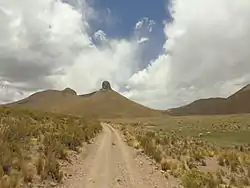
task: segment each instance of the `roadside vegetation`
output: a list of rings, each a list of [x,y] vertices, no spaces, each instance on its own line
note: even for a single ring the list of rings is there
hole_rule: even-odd
[[[166,178],[174,177],[179,179],[182,187],[189,188],[199,188],[204,187],[209,188],[232,187],[250,187],[250,137],[245,135],[247,131],[249,133],[250,124],[249,116],[231,116],[224,117],[220,116],[213,119],[208,117],[182,117],[174,118],[164,121],[175,122],[171,125],[167,124],[166,125],[154,123],[149,121],[146,123],[142,121],[134,122],[126,122],[120,123],[118,127],[123,133],[128,144],[134,148],[142,150],[143,153],[151,157],[160,167]]]
[[[84,142],[89,142],[101,129],[100,123],[96,120],[79,117],[40,112],[24,110],[16,110],[9,108],[0,108],[0,188],[36,187],[34,185],[45,185],[46,183],[53,182],[60,183],[62,180],[64,175],[62,171],[61,172],[60,160],[69,160],[68,153],[72,150],[77,152]]]

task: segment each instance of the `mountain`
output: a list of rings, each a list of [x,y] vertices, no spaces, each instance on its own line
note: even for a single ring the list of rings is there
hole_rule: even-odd
[[[108,118],[131,117],[146,117],[162,115],[162,111],[153,110],[130,100],[120,94],[112,89],[108,81],[102,83],[102,88],[99,90],[88,94],[82,95],[77,95],[75,91],[69,88],[62,91],[52,90],[48,90],[36,93],[24,99],[7,105],[8,106],[16,108],[25,108],[67,114],[77,115],[94,116],[102,118]]]
[[[5,106],[18,108],[31,109],[40,110],[50,112],[64,112],[67,108],[70,103],[74,104],[78,102],[79,100],[77,95],[75,91],[71,89],[67,88],[66,89],[62,91],[54,90],[48,90],[35,93],[28,97],[19,101],[5,105]]]
[[[238,91],[234,94],[226,98],[216,98],[202,99],[195,101],[192,103],[178,108],[174,108],[169,110],[167,110],[167,113],[171,115],[210,115],[231,114],[250,113],[250,85],[247,85]]]

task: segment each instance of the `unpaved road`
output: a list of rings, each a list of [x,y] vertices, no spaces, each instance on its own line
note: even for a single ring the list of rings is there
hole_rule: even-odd
[[[86,158],[82,156],[68,171],[72,177],[64,181],[63,187],[72,188],[166,188],[175,187],[178,183],[175,181],[169,180],[164,177],[158,169],[157,171],[152,163],[142,155],[138,155],[134,149],[127,146],[124,142],[121,135],[113,128],[107,124],[103,124],[103,131],[97,138],[95,142],[91,145]]]

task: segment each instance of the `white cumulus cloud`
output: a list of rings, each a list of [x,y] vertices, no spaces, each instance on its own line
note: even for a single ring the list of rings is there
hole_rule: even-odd
[[[166,37],[164,51],[143,70],[139,70],[141,61],[146,54],[143,54],[143,48],[145,44],[150,43],[150,37],[155,26],[155,22],[149,18],[144,18],[135,24],[133,36],[128,39],[110,39],[101,28],[92,35],[90,20],[104,19],[102,14],[95,10],[84,0],[77,0],[73,3],[69,0],[60,1],[50,0],[1,0],[0,8],[0,102],[8,102],[22,98],[41,89],[62,89],[66,87],[71,87],[79,93],[86,93],[100,88],[100,82],[108,79],[116,90],[127,89],[123,94],[150,107],[165,109],[188,103],[199,98],[215,96],[227,96],[246,84],[250,82],[250,1],[246,0],[174,0],[172,4],[173,15],[173,22],[166,24],[164,29]],[[102,45],[95,45],[96,39]]]
[[[90,33],[91,29],[88,23],[90,19],[96,19],[98,15],[95,10],[86,3],[87,1],[81,0],[79,5],[80,10],[62,1],[46,0],[39,0],[35,1],[31,0],[4,0],[0,2],[0,42],[0,81],[4,83],[8,82],[11,87],[1,87],[6,92],[1,92],[0,99],[1,102],[7,102],[19,99],[24,97],[31,93],[44,89],[61,89],[64,87],[71,87],[79,93],[84,93],[100,88],[101,81],[108,79],[113,84],[115,88],[119,89],[120,84],[123,84],[133,73],[133,69],[136,68],[136,53],[138,45],[136,40],[108,40],[105,33],[101,30],[96,32],[93,37],[102,40],[107,40],[107,43],[99,48],[94,45]]]
[[[137,42],[139,44],[146,42],[150,39],[149,38],[144,37],[140,38]]]
[[[172,9],[174,22],[166,25],[165,30],[166,37],[168,38],[164,46],[165,52],[154,61],[145,69],[133,75],[129,81],[129,86],[131,90],[127,95],[136,100],[152,107],[163,108],[167,108],[185,104],[199,98],[215,96],[227,96],[234,92],[241,87],[250,82],[250,55],[249,51],[250,47],[250,1],[246,0],[191,0],[187,1],[183,0],[174,0]]]
[[[133,29],[138,30],[144,29],[145,31],[145,28],[148,32],[152,32],[154,25],[156,24],[154,20],[150,20],[148,17],[144,17],[144,18],[140,20],[135,24],[135,28]]]

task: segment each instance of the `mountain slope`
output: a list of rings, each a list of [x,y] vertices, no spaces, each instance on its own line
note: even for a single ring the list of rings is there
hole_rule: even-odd
[[[36,93],[25,99],[6,105],[11,107],[20,108],[24,108],[40,110],[61,113],[67,114],[80,115],[95,116],[103,118],[124,117],[140,117],[157,116],[162,114],[162,111],[159,111],[148,108],[132,101],[121,95],[105,85],[104,84],[101,90],[84,95],[77,95],[74,91],[70,89],[66,89],[62,91],[53,90],[49,90]]]
[[[67,91],[66,89],[62,91],[53,90],[49,90],[38,92],[26,98],[16,102],[5,105],[6,106],[18,108],[23,108],[39,110],[50,112],[60,112],[64,111],[67,107],[69,102],[70,103],[76,103],[80,100],[78,100],[78,95],[66,92],[64,91]]]
[[[250,85],[246,86],[227,98],[218,98],[202,99],[195,101],[192,103],[181,107],[168,110],[167,111],[168,114],[173,115],[206,115],[233,114],[246,113],[250,113]]]
[[[98,114],[104,117],[108,117],[110,113],[111,115],[117,117],[126,117],[141,116],[139,117],[146,116],[153,116],[158,115],[162,112],[154,110],[153,110],[132,101],[112,90],[101,90],[89,96],[82,96],[81,95],[84,106],[88,106],[88,107],[92,106],[88,110],[89,113],[94,115],[98,115]],[[78,111],[80,111],[81,106],[78,106],[77,112]]]

